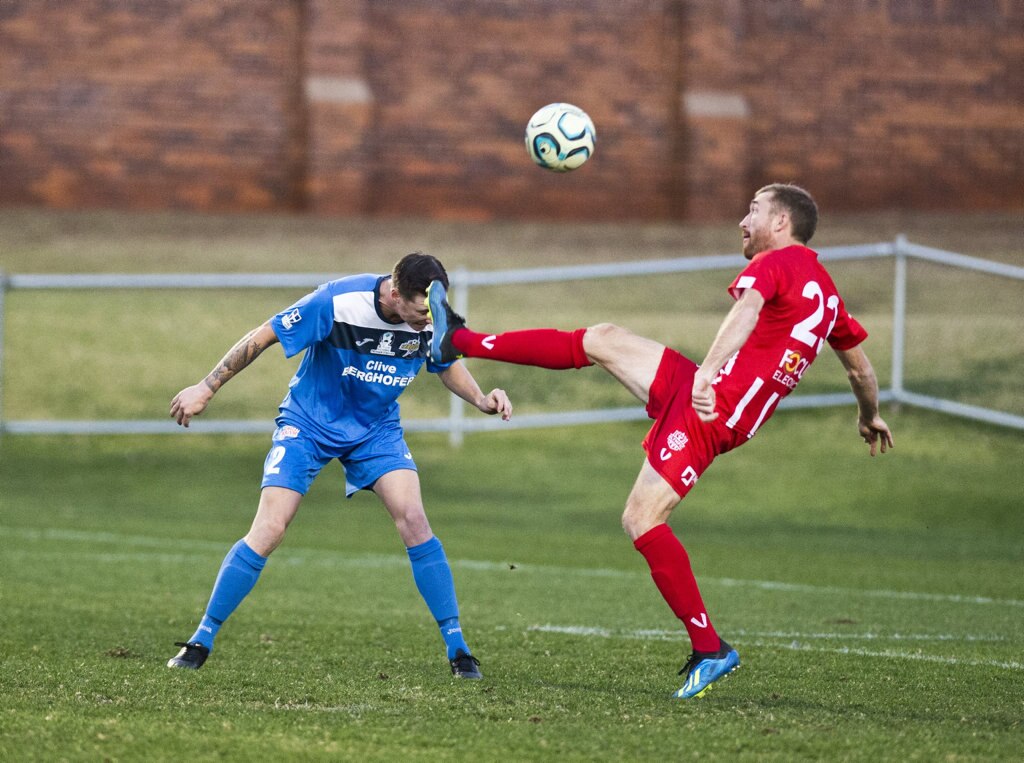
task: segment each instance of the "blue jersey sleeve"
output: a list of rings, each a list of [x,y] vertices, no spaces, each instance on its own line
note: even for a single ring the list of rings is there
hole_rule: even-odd
[[[323,285],[271,318],[271,325],[281,344],[286,356],[290,358],[329,335],[334,325],[334,311],[332,295],[327,287]]]

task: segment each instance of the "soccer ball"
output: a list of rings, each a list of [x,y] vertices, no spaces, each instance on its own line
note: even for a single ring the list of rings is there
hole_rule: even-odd
[[[539,166],[558,172],[565,172],[578,168],[587,161],[594,152],[596,135],[592,120],[584,111],[569,103],[552,103],[538,110],[530,119],[526,127],[525,142],[528,154]]]

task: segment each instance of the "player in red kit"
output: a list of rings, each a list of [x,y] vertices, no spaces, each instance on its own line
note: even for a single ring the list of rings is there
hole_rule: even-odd
[[[749,441],[773,413],[780,400],[792,391],[827,342],[845,368],[859,407],[858,429],[872,456],[893,446],[892,434],[878,411],[878,387],[875,373],[861,346],[868,333],[848,313],[835,285],[808,244],[817,226],[817,206],[808,192],[794,185],[774,184],[758,189],[742,222],[743,254],[750,262],[728,288],[735,301],[700,365],[666,346],[607,323],[573,331],[537,329],[490,335],[471,331],[447,303],[443,284],[435,281],[427,291],[434,328],[431,352],[436,363],[460,357],[477,357],[555,369],[600,365],[644,403],[654,423],[643,442],[647,456],[626,503],[622,526],[648,563],[654,583],[689,634],[693,651],[681,672],[687,680],[673,696],[680,698],[701,697],[714,682],[739,667],[739,654],[717,634],[706,611],[687,554],[666,520],[716,456]]]

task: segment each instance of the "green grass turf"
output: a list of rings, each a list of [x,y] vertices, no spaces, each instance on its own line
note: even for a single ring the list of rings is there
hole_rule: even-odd
[[[255,590],[223,629],[213,658],[198,674],[166,670],[163,663],[197,623],[221,558],[252,519],[265,437],[6,437],[0,443],[0,760],[358,759],[363,760],[658,760],[699,757],[748,760],[1015,760],[1024,746],[1024,595],[1020,465],[1024,460],[1024,438],[1016,433],[907,409],[887,414],[897,433],[897,451],[872,461],[855,435],[852,410],[779,413],[751,444],[718,460],[671,521],[690,551],[715,625],[741,652],[744,667],[699,702],[670,701],[689,645],[618,525],[622,503],[640,461],[640,423],[473,435],[456,451],[439,435],[412,436],[429,515],[453,562],[467,637],[483,662],[484,682],[456,683],[448,674],[438,633],[414,588],[403,551],[387,515],[368,493],[344,500],[340,468],[322,474]]]

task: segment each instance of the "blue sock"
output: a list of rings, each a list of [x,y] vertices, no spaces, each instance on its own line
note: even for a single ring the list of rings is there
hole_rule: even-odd
[[[259,555],[245,543],[244,539],[238,541],[231,549],[225,557],[216,580],[205,614],[198,628],[189,641],[201,643],[212,651],[214,639],[220,627],[255,585],[268,558]]]
[[[448,659],[453,659],[458,651],[471,653],[462,635],[458,607],[451,570],[442,545],[436,536],[421,544],[407,548],[416,585],[434,618],[437,622],[446,645]]]

